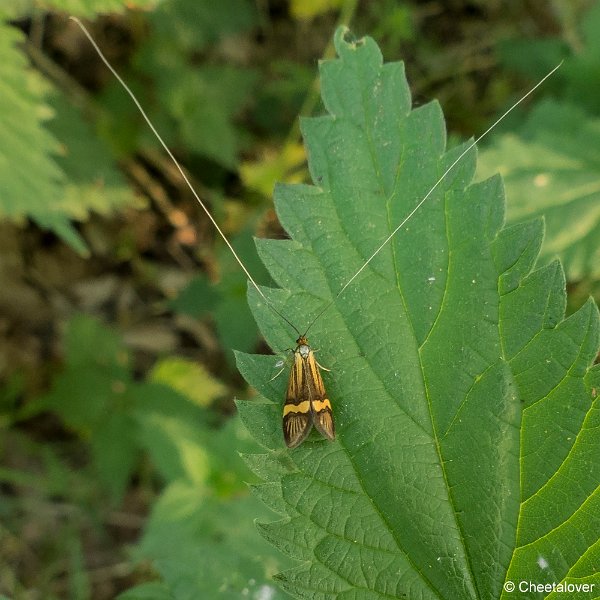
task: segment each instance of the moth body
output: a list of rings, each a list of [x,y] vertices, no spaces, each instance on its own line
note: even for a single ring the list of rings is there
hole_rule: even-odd
[[[326,393],[318,364],[305,336],[301,335],[296,342],[296,347],[293,352],[293,362],[290,373],[283,412],[283,431],[286,444],[289,448],[294,448],[304,441],[308,435],[313,425],[325,437],[331,440],[335,439],[335,429],[331,405]]]

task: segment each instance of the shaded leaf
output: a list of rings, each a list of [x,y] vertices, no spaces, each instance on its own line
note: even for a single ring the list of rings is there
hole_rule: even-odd
[[[219,281],[211,285],[203,275],[193,279],[171,304],[174,309],[197,317],[201,317],[210,314],[214,319],[218,337],[223,348],[249,351],[254,348],[258,340],[258,332],[246,300],[246,282],[244,273],[240,271],[238,263],[234,260],[228,248],[221,246],[219,251],[218,260],[221,269]],[[259,258],[253,240],[251,227],[248,227],[238,235],[230,240],[237,253],[244,258],[245,265],[259,283],[269,282],[270,278]],[[233,353],[227,350],[226,359],[233,362]]]
[[[179,480],[188,482],[196,486],[204,486],[217,494],[230,494],[245,489],[245,482],[253,477],[233,449],[248,451],[255,449],[255,444],[241,424],[238,419],[228,419],[224,425],[219,424],[212,413],[195,403],[193,396],[186,396],[172,388],[160,383],[146,383],[136,386],[132,393],[136,400],[135,418],[136,422],[135,435],[138,444],[145,449],[163,479],[169,483]]]
[[[188,0],[172,0],[168,2],[163,2],[151,16],[157,37],[163,40],[170,40],[186,50],[196,52],[202,50],[207,44],[215,42],[220,38],[247,30],[255,23],[256,17],[253,4],[247,0],[223,0],[217,4],[209,0],[196,0],[192,3]]]
[[[114,499],[118,500],[123,493],[137,457],[137,445],[133,417],[135,403],[128,363],[129,357],[117,335],[104,327],[96,320],[86,316],[77,316],[70,321],[65,338],[66,354],[64,370],[54,378],[51,391],[30,405],[27,410],[30,415],[46,410],[52,410],[71,428],[90,441],[95,468],[100,479],[111,492]]]
[[[508,194],[508,220],[513,222],[532,217],[545,217],[546,231],[541,257],[546,262],[560,256],[569,280],[600,276],[600,183],[600,120],[592,118],[574,105],[547,100],[537,106],[517,134],[507,134],[500,137],[481,155],[480,171],[484,176],[498,169],[503,176]]]
[[[585,11],[579,23],[570,22],[578,13],[577,9],[573,10],[571,18],[566,18],[564,28],[573,29],[573,37],[546,37],[539,39],[512,39],[500,43],[498,49],[501,60],[509,67],[533,79],[539,79],[563,59],[564,63],[560,70],[545,84],[545,88],[553,91],[554,97],[583,108],[592,114],[598,115],[600,111],[600,46],[598,42],[600,29],[600,3],[592,2],[587,11]],[[568,10],[563,16],[572,11]]]
[[[116,208],[133,202],[134,196],[114,166],[107,148],[97,141],[79,115],[68,106],[62,97],[48,90],[48,86],[33,71],[28,71],[25,57],[14,45],[25,41],[22,32],[5,24],[0,24],[0,70],[0,95],[2,102],[0,113],[0,147],[4,149],[0,159],[0,216],[19,222],[29,218],[43,228],[51,230],[82,255],[88,253],[85,244],[71,224],[70,219],[86,220],[92,210],[106,215]]]
[[[81,221],[87,220],[92,211],[104,215],[113,213],[116,209],[136,203],[136,198],[121,173],[116,170],[113,159],[106,144],[96,136],[87,123],[83,121],[80,114],[67,104],[62,96],[54,94],[49,100],[56,117],[48,124],[48,128],[61,142],[61,155],[56,158],[57,163],[67,178],[64,184],[58,208],[68,217]]]
[[[257,75],[252,68],[233,66],[230,61],[226,64],[197,64],[197,54],[209,42],[215,43],[228,35],[248,29],[255,22],[251,4],[245,0],[226,0],[218,5],[204,0],[192,3],[180,0],[162,4],[151,16],[154,33],[138,55],[138,63],[155,81],[155,89],[145,106],[156,99],[159,108],[157,116],[150,115],[158,128],[165,131],[167,144],[173,146],[182,143],[193,152],[208,158],[227,168],[236,168],[238,151],[243,148],[245,131],[235,125],[236,116],[252,101]],[[157,144],[143,129],[153,146]],[[142,89],[142,98],[149,90]]]
[[[128,9],[131,10],[135,8],[146,9],[151,8],[160,3],[161,0],[59,0],[47,0],[43,5],[48,9],[53,8],[69,15],[73,15],[90,18],[95,18],[98,14],[105,13],[118,13],[123,12]],[[25,7],[30,10],[31,8],[31,2],[24,2]]]
[[[136,552],[137,558],[152,560],[172,598],[177,600],[201,598],[234,599],[245,597],[257,600],[265,599],[277,600],[290,597],[275,587],[269,576],[286,564],[285,559],[277,556],[269,545],[258,537],[252,518],[265,510],[256,499],[249,496],[218,500],[209,496],[199,489],[180,481],[169,486],[154,507],[141,543]]]
[[[152,582],[135,586],[120,594],[117,598],[119,600],[175,600],[175,598],[168,589],[168,586],[162,583]]]

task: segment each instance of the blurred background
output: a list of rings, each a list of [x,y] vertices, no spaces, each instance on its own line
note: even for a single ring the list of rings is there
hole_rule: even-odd
[[[253,519],[272,519],[245,483],[255,481],[237,453],[259,451],[235,416],[234,398],[253,397],[236,370],[232,350],[268,353],[246,304],[246,279],[134,107],[69,15],[83,18],[101,49],[130,85],[258,282],[271,283],[254,250],[253,236],[285,238],[271,203],[274,182],[308,182],[298,117],[322,114],[318,85],[318,60],[332,56],[332,35],[339,24],[348,24],[357,36],[372,35],[387,61],[404,60],[415,107],[437,98],[444,109],[451,145],[478,134],[560,60],[566,61],[560,71],[488,137],[480,152],[479,178],[500,171],[506,178],[509,222],[544,215],[547,227],[541,262],[560,256],[567,274],[571,311],[600,291],[600,3],[590,0],[456,0],[446,1],[338,0],[95,0],[24,0],[0,5],[0,594],[19,599],[288,598],[270,579],[288,563],[258,535]]]

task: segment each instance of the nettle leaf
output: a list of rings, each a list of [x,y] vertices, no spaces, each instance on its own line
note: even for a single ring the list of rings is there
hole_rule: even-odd
[[[60,201],[61,187],[64,182],[64,175],[51,156],[59,151],[57,142],[44,128],[42,114],[47,113],[47,106],[43,105],[42,81],[26,69],[26,57],[16,48],[25,38],[20,31],[0,20],[0,218],[7,218],[19,222],[29,217],[43,227],[52,229],[79,250],[83,252],[83,243],[70,225],[67,218],[55,207],[55,203]]]
[[[139,560],[151,560],[155,570],[161,577],[163,585],[156,595],[144,596],[134,587],[135,596],[130,590],[118,600],[148,597],[154,599],[170,598],[174,600],[216,599],[285,600],[289,595],[277,589],[270,577],[275,570],[286,566],[289,560],[281,556],[275,556],[276,551],[268,544],[257,537],[252,518],[258,514],[265,514],[266,510],[257,499],[248,494],[236,497],[216,498],[200,487],[180,479],[172,482],[165,490],[154,505],[140,543],[134,551],[134,557]]]
[[[564,275],[558,262],[534,269],[544,230],[540,220],[504,227],[504,192],[499,176],[471,185],[476,156],[470,151],[413,217],[309,331],[321,364],[332,370],[322,374],[336,415],[337,441],[329,442],[315,434],[293,451],[285,449],[280,426],[286,376],[275,378],[277,357],[239,354],[238,363],[245,378],[265,397],[260,401],[238,403],[243,422],[268,453],[245,457],[249,466],[265,481],[254,490],[282,519],[258,525],[263,536],[301,563],[278,576],[284,589],[301,598],[433,598],[440,599],[499,598],[506,580],[598,582],[600,445],[596,391],[600,371],[590,368],[598,348],[598,314],[591,301],[566,320]],[[401,63],[383,64],[378,46],[368,37],[354,42],[343,28],[334,36],[339,59],[321,63],[322,96],[329,115],[302,121],[313,185],[283,185],[276,189],[276,210],[292,240],[260,240],[260,254],[280,289],[263,289],[270,301],[303,331],[425,194],[464,148],[445,149],[444,118],[436,102],[411,110],[411,99]],[[293,346],[294,336],[251,288],[249,299],[265,339],[277,352]],[[540,596],[526,591],[519,598]]]
[[[26,57],[17,47],[25,41],[21,31],[0,21],[0,218],[22,223],[29,218],[42,228],[51,230],[82,255],[88,254],[85,243],[71,223],[71,219],[86,220],[92,211],[107,214],[136,201],[123,178],[115,169],[105,145],[95,141],[87,125],[66,101],[33,71],[28,71]]]
[[[508,197],[508,218],[510,223],[535,216],[543,216],[546,223],[546,234],[541,255],[542,260],[548,262],[558,256],[562,262],[569,280],[579,280],[586,277],[598,278],[600,274],[600,246],[598,242],[600,231],[600,120],[591,117],[578,107],[564,102],[544,101],[535,108],[518,134],[506,134],[497,138],[492,146],[483,153],[479,166],[482,175],[499,170],[505,181]]]

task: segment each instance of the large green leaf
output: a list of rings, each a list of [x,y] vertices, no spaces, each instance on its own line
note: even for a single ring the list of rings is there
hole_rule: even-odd
[[[558,582],[570,579],[600,583],[597,566],[600,559],[599,460],[597,369],[588,371],[598,348],[598,317],[592,302],[564,321],[565,294],[563,273],[558,262],[533,271],[544,229],[539,220],[504,228],[504,193],[499,176],[471,186],[476,154],[470,151],[416,214],[309,331],[321,363],[332,371],[323,375],[334,408],[338,437],[333,444],[314,435],[292,452],[284,448],[280,422],[286,377],[275,378],[277,357],[239,354],[238,364],[245,377],[265,398],[238,404],[244,424],[269,452],[246,457],[248,464],[265,481],[255,491],[283,520],[259,525],[264,536],[301,564],[278,575],[284,588],[300,598],[435,598],[440,599],[499,598],[507,578]],[[263,289],[270,301],[303,330],[426,193],[463,148],[446,151],[443,117],[436,102],[413,110],[401,63],[384,64],[373,40],[350,41],[348,31],[339,30],[335,39],[339,59],[321,64],[322,96],[329,115],[302,121],[313,186],[280,186],[275,193],[278,215],[292,240],[259,242],[260,254],[280,289]],[[279,351],[293,346],[294,336],[251,288],[250,302],[260,327],[271,347]],[[517,597],[541,597],[527,591]]]

